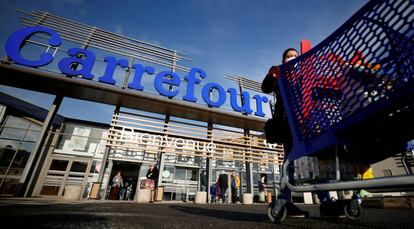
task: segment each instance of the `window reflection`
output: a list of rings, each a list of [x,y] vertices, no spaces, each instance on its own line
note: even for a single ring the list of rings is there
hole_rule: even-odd
[[[25,141],[29,141],[36,142],[38,136],[40,132],[39,131],[35,131],[29,130],[26,134],[26,135],[24,139]]]
[[[18,184],[21,176],[26,166],[35,142],[39,133],[40,125],[20,117],[8,115],[4,124],[4,127],[0,134],[0,173],[2,177],[3,184],[1,188],[1,195],[11,195],[15,192],[16,184]]]
[[[8,145],[0,149],[0,174],[5,174],[7,169],[11,162],[13,157],[16,150],[10,145]]]
[[[180,168],[176,168],[175,177],[176,180],[185,180],[186,178],[186,169]]]
[[[65,171],[67,167],[68,163],[68,161],[62,160],[53,160],[50,167],[50,170]]]
[[[27,130],[21,129],[12,128],[8,127],[5,127],[2,132],[0,136],[2,139],[19,140],[23,138],[26,131]]]
[[[78,162],[76,161],[72,163],[71,170],[69,171],[74,172],[80,172],[84,173],[86,171],[87,167],[88,164],[85,162]]]
[[[10,115],[7,117],[6,126],[16,128],[20,128],[25,129],[29,128],[30,122],[21,118]]]

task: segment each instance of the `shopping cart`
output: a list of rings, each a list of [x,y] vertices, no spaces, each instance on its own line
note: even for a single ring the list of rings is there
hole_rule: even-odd
[[[293,138],[293,146],[282,166],[282,178],[276,194],[286,188],[296,192],[310,192],[344,190],[414,188],[414,175],[387,177],[364,180],[340,181],[339,165],[336,169],[336,182],[307,185],[294,185],[290,182],[287,172],[289,163],[304,156],[318,156],[332,155],[337,158],[344,152],[357,160],[371,164],[405,151],[407,142],[414,138],[414,2],[402,0],[371,0],[329,37],[312,49],[294,60],[280,66],[281,76],[278,81]],[[283,222],[286,216],[286,200],[277,199],[268,206],[268,217],[275,222]],[[343,210],[350,219],[359,219],[362,214],[359,198],[355,197],[343,204]]]

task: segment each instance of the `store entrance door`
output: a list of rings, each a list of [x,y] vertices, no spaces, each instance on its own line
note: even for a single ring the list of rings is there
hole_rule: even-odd
[[[118,174],[116,173],[121,172],[121,175],[124,187],[120,188],[117,190],[112,187],[111,192],[108,198],[115,200],[133,200],[136,189],[137,188],[139,172],[141,163],[125,161],[114,161],[113,164],[110,177],[109,185],[113,186],[113,178]]]
[[[225,176],[227,178],[225,179],[227,182],[226,197],[226,202],[228,203],[232,202],[232,196],[233,194],[236,195],[236,201],[238,200],[237,193],[233,193],[231,187],[231,182],[232,176],[234,172],[235,171],[219,170],[216,173],[216,184],[219,180],[220,175],[221,176]],[[222,200],[221,197],[220,200]]]

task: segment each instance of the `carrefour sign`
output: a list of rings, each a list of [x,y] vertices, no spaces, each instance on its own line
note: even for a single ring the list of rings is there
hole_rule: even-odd
[[[23,28],[17,31],[10,36],[6,43],[6,51],[9,58],[18,64],[31,67],[41,67],[49,64],[54,60],[54,56],[48,52],[39,53],[38,58],[34,60],[25,58],[21,53],[21,49],[24,45],[26,40],[36,33],[41,33],[46,34],[50,37],[47,42],[52,47],[57,47],[62,44],[62,40],[59,34],[55,31],[46,27],[36,26]],[[229,93],[230,104],[234,111],[249,114],[253,113],[253,111],[250,105],[250,96],[248,92],[242,92],[242,97],[245,98],[243,104],[239,105],[237,101],[238,97],[236,88],[229,88],[226,90],[220,85],[213,82],[205,84],[202,88],[201,96],[204,102],[212,107],[221,107],[226,101]],[[58,64],[59,70],[64,74],[68,76],[80,76],[85,79],[91,80],[97,77],[91,73],[95,63],[96,58],[94,53],[88,50],[80,48],[71,48],[67,50],[68,56],[60,60]],[[157,73],[154,79],[154,88],[160,95],[172,98],[179,94],[179,90],[184,90],[180,88],[181,78],[177,73],[170,71],[162,71]],[[195,93],[194,87],[207,77],[207,73],[203,70],[199,68],[192,68],[184,78],[187,84],[183,98],[183,100],[196,103],[198,99]],[[98,77],[98,82],[113,85],[117,84],[114,78],[115,67],[120,66],[127,69],[129,62],[125,59],[117,59],[111,56],[109,56],[104,59],[107,64],[103,75]],[[144,91],[144,86],[140,83],[145,74],[151,75],[155,74],[155,69],[151,66],[144,66],[136,62],[132,67],[135,71],[132,83],[127,84],[129,88]],[[256,110],[254,114],[264,118],[263,105],[269,101],[267,96],[253,95],[256,105]],[[218,98],[211,98],[211,91],[217,92]],[[70,68],[76,63],[79,67],[76,69]]]

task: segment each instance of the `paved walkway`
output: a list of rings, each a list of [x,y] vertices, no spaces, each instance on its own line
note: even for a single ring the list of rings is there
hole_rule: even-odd
[[[345,218],[328,218],[320,216],[318,206],[314,205],[299,205],[302,209],[310,211],[310,218],[288,218],[283,225],[274,225],[266,218],[266,204],[243,205],[239,204],[208,204],[200,205],[189,203],[170,203],[138,204],[133,202],[107,201],[89,201],[67,202],[56,200],[35,198],[25,199],[0,199],[0,219],[2,223],[15,227],[38,228],[158,228],[227,228],[306,228],[414,228],[414,210],[408,209],[364,209],[364,217],[359,222],[351,221]]]

